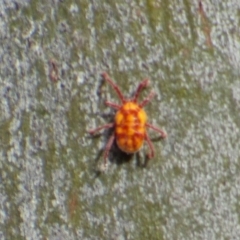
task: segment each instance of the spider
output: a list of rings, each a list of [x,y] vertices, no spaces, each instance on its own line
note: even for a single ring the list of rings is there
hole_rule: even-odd
[[[140,93],[144,88],[148,86],[150,82],[149,79],[145,79],[139,84],[135,93],[133,97],[129,99],[124,97],[118,86],[116,85],[106,72],[102,72],[102,76],[113,88],[117,94],[122,104],[118,104],[107,101],[105,102],[107,106],[111,107],[117,110],[114,118],[114,122],[110,123],[104,125],[88,131],[90,134],[94,134],[98,132],[103,129],[114,128],[114,132],[110,137],[106,145],[104,153],[104,165],[107,166],[107,161],[108,155],[114,141],[115,139],[119,149],[128,154],[132,154],[139,151],[143,144],[145,139],[151,151],[147,155],[149,159],[154,157],[154,148],[152,143],[147,133],[147,127],[152,129],[160,134],[163,139],[168,135],[164,131],[152,125],[147,122],[147,115],[143,108],[146,105],[151,101],[155,94],[153,91],[140,103],[137,101]]]

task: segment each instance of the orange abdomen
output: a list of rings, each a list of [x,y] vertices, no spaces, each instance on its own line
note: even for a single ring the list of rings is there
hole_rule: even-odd
[[[115,129],[116,141],[119,148],[123,151],[127,153],[133,153],[138,151],[142,146],[145,138],[146,128],[147,116],[144,110],[138,106],[139,105],[134,102],[127,102],[123,104],[123,105],[118,111],[116,114],[115,119]]]

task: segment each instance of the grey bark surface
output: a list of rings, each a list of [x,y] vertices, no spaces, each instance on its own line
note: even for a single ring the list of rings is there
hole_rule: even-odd
[[[239,119],[240,95],[239,67],[240,61],[240,13],[240,2],[236,0],[212,1],[168,1],[164,0],[130,1],[126,0],[106,1],[64,1],[50,0],[38,1],[0,1],[0,164],[0,239],[48,239],[52,240],[85,239],[145,239],[205,240],[238,239],[240,235],[240,163]],[[151,123],[164,129],[168,135],[167,139],[153,142],[156,154],[145,169],[141,167],[148,149],[146,145],[130,159],[114,145],[110,153],[108,170],[99,174],[98,170],[103,162],[102,151],[111,133],[106,131],[98,137],[91,138],[86,130],[111,122],[113,111],[103,104],[106,100],[119,103],[116,95],[111,87],[102,81],[100,74],[106,70],[126,96],[131,96],[141,80],[147,77],[151,80],[151,86],[140,96],[142,100],[153,88],[157,95],[145,109]],[[157,134],[149,130],[151,138],[158,138]]]

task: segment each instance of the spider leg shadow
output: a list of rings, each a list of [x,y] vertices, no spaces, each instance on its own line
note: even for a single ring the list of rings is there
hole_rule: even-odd
[[[149,158],[147,153],[145,154],[144,155],[144,163],[139,163],[142,165],[139,165],[139,167],[146,168],[148,167],[148,162],[151,161],[151,158]],[[153,142],[158,142],[164,139],[164,137],[160,136],[156,136],[158,137],[154,137],[150,139],[152,143]]]
[[[134,155],[135,154],[128,154],[124,152],[121,151],[117,146],[115,140],[110,150],[107,161],[113,164],[115,164],[119,166],[123,164],[129,163],[132,159]],[[94,169],[95,175],[96,178],[100,176],[104,171],[99,167],[99,161],[105,162],[103,158],[102,160],[102,156],[104,152],[104,146],[98,153],[94,161],[96,164]]]
[[[160,141],[164,139],[164,137],[160,136],[155,137],[151,138],[152,143],[153,142],[157,142]]]
[[[150,160],[147,153],[144,154],[144,160],[141,160],[141,158],[139,152],[137,152],[136,155],[136,166],[143,169],[148,167],[148,163],[151,159]]]

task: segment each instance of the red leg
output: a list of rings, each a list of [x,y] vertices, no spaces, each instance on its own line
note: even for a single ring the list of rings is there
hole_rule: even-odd
[[[113,133],[109,139],[105,148],[104,155],[104,164],[106,167],[107,163],[107,159],[108,155],[113,143],[115,138],[115,134]]]
[[[121,107],[117,104],[107,101],[105,103],[106,105],[116,109],[119,110],[120,108]]]
[[[90,130],[88,131],[90,134],[94,134],[99,131],[103,129],[110,128],[114,126],[114,123],[108,123],[110,124],[103,125],[95,129]]]
[[[162,130],[150,124],[146,123],[146,127],[148,127],[161,134],[162,138],[168,137],[167,136],[167,134]]]
[[[124,97],[118,86],[117,86],[105,71],[104,73],[103,71],[102,76],[109,84],[110,82],[110,84],[114,89],[118,95],[122,103],[126,102],[125,101]]]
[[[151,91],[149,95],[138,105],[141,107],[143,107],[150,102],[155,95],[155,92],[153,91]]]
[[[154,155],[154,147],[148,135],[146,134],[145,138],[150,149],[150,153],[149,151],[148,156],[149,159],[153,157]]]
[[[149,84],[149,79],[146,79],[144,80],[139,84],[135,94],[133,98],[133,102],[137,102],[137,99],[140,93],[143,89],[144,88],[148,86]]]

